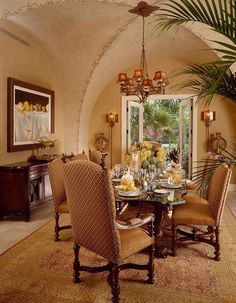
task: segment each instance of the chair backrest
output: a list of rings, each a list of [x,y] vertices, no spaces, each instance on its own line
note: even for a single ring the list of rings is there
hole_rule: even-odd
[[[56,213],[59,205],[59,204],[66,200],[66,196],[64,184],[63,173],[62,169],[63,167],[63,160],[62,162],[61,158],[57,158],[48,164],[48,169],[51,186],[54,204],[55,209]]]
[[[74,160],[89,160],[88,154],[87,156],[85,153],[80,153],[76,155],[75,155],[73,159]]]
[[[232,171],[232,169],[225,164],[222,164],[216,169],[211,178],[208,189],[208,199],[210,206],[211,210],[216,221],[216,222],[217,227],[220,223],[222,216],[225,203]]]
[[[88,160],[88,156],[85,154],[81,154],[73,155],[73,154],[69,156],[63,155],[62,156],[62,157],[54,160],[48,164],[48,169],[51,186],[54,204],[55,210],[57,213],[58,206],[63,202],[66,200],[66,196],[64,184],[63,171],[63,164],[69,161],[80,160]]]
[[[102,160],[102,155],[101,151],[95,150],[89,152],[89,157],[90,161],[94,162],[95,163],[100,165]]]
[[[89,160],[88,156],[84,153],[80,153],[76,155],[75,156],[72,152],[71,155],[62,154],[62,157],[61,158],[64,163],[69,162],[67,161],[80,160]]]
[[[105,258],[109,261],[118,264],[121,259],[121,251],[119,234],[115,224],[115,216],[116,218],[114,191],[113,190],[110,176],[108,171],[103,169],[98,165],[90,161],[85,161],[75,161],[65,164],[63,168],[64,174],[64,179],[68,205],[71,218],[72,231],[75,243],[76,243],[96,253]]]

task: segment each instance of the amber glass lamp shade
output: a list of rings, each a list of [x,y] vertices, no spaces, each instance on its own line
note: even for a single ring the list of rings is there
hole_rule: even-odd
[[[134,76],[132,77],[138,81],[141,81],[143,77],[143,73],[142,69],[137,69],[134,71]]]
[[[148,79],[144,79],[142,83],[143,86],[153,87],[153,84],[151,79],[147,78]]]
[[[126,82],[128,78],[127,79],[127,74],[125,73],[119,73],[118,78],[118,82],[123,83],[125,83]]]

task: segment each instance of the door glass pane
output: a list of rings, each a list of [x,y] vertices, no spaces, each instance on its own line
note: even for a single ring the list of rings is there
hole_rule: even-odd
[[[168,154],[174,150],[177,151],[179,135],[179,108],[180,100],[176,99],[168,99],[164,100],[151,100],[144,105],[144,120],[143,139],[149,141],[153,141],[161,143],[164,148]]]
[[[139,141],[139,135],[140,131],[139,126],[139,122],[140,116],[139,107],[130,106],[130,142],[132,146],[134,143]]]
[[[190,166],[189,168],[190,158],[190,154],[191,148],[190,144],[191,144],[190,138],[191,134],[190,133],[191,131],[190,126],[190,122],[191,112],[190,105],[186,105],[182,107],[182,115],[181,119],[182,121],[181,126],[182,130],[181,133],[182,137],[181,141],[182,147],[181,145],[182,155],[182,166],[186,173],[186,176],[189,176]]]

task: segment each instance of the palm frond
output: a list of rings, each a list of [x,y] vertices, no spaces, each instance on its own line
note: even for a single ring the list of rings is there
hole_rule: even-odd
[[[190,78],[177,85],[180,89],[187,88],[194,92],[197,96],[197,100],[203,100],[203,101],[207,107],[215,94],[218,94],[229,98],[236,103],[236,79],[234,74],[230,70],[227,65],[218,66],[214,64],[205,64],[203,65],[191,65],[184,69],[178,74],[183,74],[191,76]]]
[[[198,190],[201,194],[205,192],[211,178],[215,170],[223,163],[227,164],[229,166],[235,166],[236,164],[236,156],[235,152],[236,150],[234,148],[234,152],[229,152],[231,151],[222,148],[220,151],[221,155],[218,155],[216,159],[205,159],[197,161],[195,162],[198,163],[194,168],[193,176],[192,178],[194,182],[197,186]],[[233,147],[236,148],[236,144],[233,143]]]
[[[185,70],[184,69],[183,74],[192,75],[195,79],[189,79],[181,84],[181,88],[189,88],[196,92],[198,100],[203,100],[206,106],[209,106],[212,99],[215,94],[219,94],[229,98],[234,102],[236,102],[236,83],[235,76],[231,73],[229,69],[232,64],[236,62],[236,0],[167,0],[162,2],[162,7],[156,15],[157,19],[155,28],[164,31],[174,27],[178,29],[179,25],[191,22],[199,22],[207,25],[211,27],[211,29],[228,38],[231,42],[228,43],[219,41],[212,41],[217,45],[213,49],[221,54],[221,60],[213,62],[207,66],[200,65],[190,66]]]
[[[162,7],[156,15],[157,17],[157,21],[156,28],[163,30],[171,29],[169,28],[190,22],[198,22],[203,23],[210,26],[214,30],[227,37],[234,42],[236,38],[235,23],[235,18],[234,20],[235,12],[235,1],[217,0],[202,0],[204,1],[196,0],[187,0],[173,1],[167,0],[162,3]]]

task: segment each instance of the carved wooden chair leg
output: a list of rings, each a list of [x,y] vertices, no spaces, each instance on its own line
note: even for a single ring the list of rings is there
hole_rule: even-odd
[[[208,226],[207,230],[208,230],[209,233],[213,233],[210,235],[210,239],[213,243],[214,238],[214,234],[213,236],[214,230],[212,226]]]
[[[172,256],[176,256],[177,255],[176,252],[176,241],[177,243],[176,239],[177,229],[177,225],[172,219],[172,245],[171,243]]]
[[[73,282],[75,283],[79,283],[80,281],[80,270],[79,272],[80,268],[79,255],[80,246],[78,244],[74,244],[73,248],[74,252],[74,256],[73,269]]]
[[[148,271],[148,278],[147,283],[150,284],[154,284],[154,256],[155,248],[155,244],[152,244],[149,248],[149,254]]]
[[[60,232],[59,223],[59,215],[56,211],[55,216],[55,240],[56,242],[60,240],[59,237],[59,230]]]
[[[193,241],[196,241],[197,239],[197,229],[194,227],[193,226],[192,233],[192,237]]]
[[[120,272],[119,266],[116,264],[112,264],[111,273],[111,279],[112,279],[111,283],[112,299],[112,303],[119,303],[120,301],[119,295],[120,295],[119,275],[119,270]]]
[[[155,242],[153,242],[151,246],[149,248],[149,253],[148,270],[148,278],[147,283],[149,284],[153,284],[154,282],[154,262],[155,246]],[[152,222],[150,222],[149,227],[149,233],[151,237],[153,236],[154,232],[154,223]]]
[[[219,227],[217,227],[219,226],[215,227],[215,251],[214,255],[215,253],[215,258],[213,258],[217,261],[220,261],[220,254],[221,256],[220,249],[219,234],[220,230],[219,232]]]

